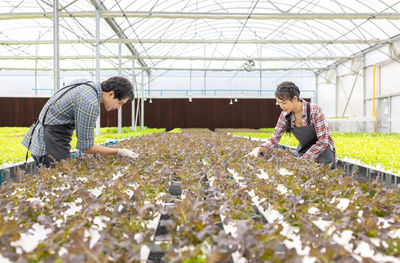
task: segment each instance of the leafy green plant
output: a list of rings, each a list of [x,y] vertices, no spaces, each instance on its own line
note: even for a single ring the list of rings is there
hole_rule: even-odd
[[[227,261],[230,257],[243,258],[250,262],[278,262],[312,258],[326,262],[344,262],[359,256],[371,261],[384,257],[390,261],[400,256],[398,248],[400,221],[400,194],[397,188],[389,188],[376,182],[360,183],[344,175],[342,170],[332,170],[328,167],[295,157],[286,151],[277,149],[260,158],[245,155],[259,143],[247,139],[230,136],[223,133],[197,133],[191,132],[161,133],[137,137],[118,143],[140,154],[136,160],[119,157],[85,156],[60,162],[54,169],[41,169],[37,175],[19,173],[19,181],[2,186],[0,190],[0,255],[14,262],[70,261],[89,262],[120,261],[140,261],[139,257],[144,248],[152,248],[155,242],[161,242],[161,248],[165,253],[163,260],[170,262],[206,262]],[[155,236],[157,232],[154,224],[159,215],[170,215],[164,224],[168,232],[163,238]],[[33,229],[42,229],[44,233],[29,249],[21,244],[28,232],[35,236]],[[177,181],[181,182],[183,192],[180,197],[169,195],[170,184]],[[357,248],[366,244],[371,251],[366,254]]]
[[[21,143],[22,140],[29,128],[11,127],[0,127],[0,165],[6,163],[13,163],[25,160],[26,149]],[[159,133],[165,131],[165,129],[154,129],[145,127],[142,131],[139,127],[136,132],[131,129],[131,127],[122,127],[122,133],[118,135],[118,128],[114,127],[109,128],[100,128],[101,133],[99,136],[95,135],[95,143],[104,143],[110,140],[114,140],[134,137],[137,136],[141,136],[154,133]],[[70,144],[72,149],[75,149],[77,140],[74,132],[72,140]]]
[[[394,173],[400,173],[400,157],[398,154],[398,149],[400,149],[400,135],[396,133],[350,133],[352,132],[344,133],[332,132],[332,137],[335,143],[337,157],[341,159],[348,158],[358,160],[367,165],[390,170]],[[289,134],[284,134],[280,142],[282,144],[288,146],[297,147],[298,143],[297,139],[293,136]],[[271,137],[272,133],[250,133],[232,132],[232,134],[241,136],[267,139]]]

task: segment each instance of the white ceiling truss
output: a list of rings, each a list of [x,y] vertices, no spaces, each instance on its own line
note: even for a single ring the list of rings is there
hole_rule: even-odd
[[[100,13],[100,68],[106,70],[118,67],[120,57],[122,66],[126,70],[132,67],[132,59],[137,60],[136,67],[147,71],[158,70],[238,71],[245,70],[243,65],[250,60],[255,61],[254,69],[262,71],[273,70],[308,70],[316,72],[338,64],[376,48],[396,42],[400,39],[400,0],[228,0],[149,0],[145,1],[107,0],[59,0],[60,70],[71,71],[94,70],[96,38],[95,34],[96,22],[96,7]],[[0,55],[1,69],[39,70],[50,71],[53,67],[52,55],[53,33],[53,0],[2,0],[0,6]],[[118,45],[123,45],[121,57],[119,56]]]

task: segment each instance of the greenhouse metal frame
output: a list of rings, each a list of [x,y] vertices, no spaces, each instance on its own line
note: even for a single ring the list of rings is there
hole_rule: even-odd
[[[206,72],[233,72],[234,76],[240,72],[249,69],[244,67],[249,60],[255,65],[249,70],[260,72],[260,79],[264,71],[279,71],[282,77],[295,71],[307,71],[315,74],[316,103],[320,98],[321,86],[335,85],[336,99],[334,114],[339,117],[348,115],[348,106],[340,107],[340,78],[337,82],[334,75],[352,74],[363,80],[365,71],[371,64],[368,59],[369,54],[380,53],[386,60],[372,63],[378,66],[399,62],[399,46],[400,18],[398,1],[298,1],[294,3],[287,1],[149,1],[76,1],[9,1],[2,1],[0,12],[2,35],[0,42],[0,60],[7,60],[7,66],[3,65],[0,70],[53,71],[54,91],[60,88],[60,72],[71,71],[84,71],[96,76],[96,81],[100,81],[100,75],[103,70],[116,70],[120,73],[131,77],[136,82],[136,77],[145,72],[148,76],[140,86],[144,89],[147,85],[149,94],[151,83],[160,76],[151,72],[194,71]],[[356,114],[359,118],[367,115],[367,105],[371,100],[364,89],[363,111]],[[344,92],[345,105],[350,102],[352,90]],[[336,74],[339,68],[350,72]],[[53,52],[47,49],[49,45],[53,47]],[[145,91],[137,93],[146,96]],[[391,97],[397,94],[381,95]]]

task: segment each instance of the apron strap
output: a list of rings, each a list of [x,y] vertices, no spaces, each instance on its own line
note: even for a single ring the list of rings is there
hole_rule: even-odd
[[[310,103],[309,103],[305,101],[307,109],[307,124],[310,125],[311,125],[310,110]]]
[[[72,84],[65,87],[56,92],[56,94],[62,91],[64,91],[59,97],[48,106],[41,122],[43,126],[45,123],[45,121],[48,111],[50,108],[52,106],[62,97],[70,90],[77,87],[81,85],[86,85],[92,88],[96,93],[96,95],[98,95],[98,91],[91,85],[87,83],[92,82],[90,81],[86,81],[88,82],[78,83]]]
[[[49,108],[52,106],[63,96],[70,90],[81,85],[86,85],[90,87],[95,91],[97,96],[98,96],[98,92],[96,88],[88,83],[92,81],[86,81],[88,82],[77,83],[66,86],[62,88],[55,93],[55,95],[61,92],[62,91],[64,91],[53,103],[48,106],[42,120],[42,125],[44,125],[45,119],[47,115]],[[40,121],[39,116],[38,119],[35,120],[34,125],[32,129],[31,135],[27,149],[28,148],[29,149],[30,146],[32,142],[32,137],[37,126]],[[27,150],[25,162],[25,168],[26,170],[28,155],[29,151],[30,150]]]

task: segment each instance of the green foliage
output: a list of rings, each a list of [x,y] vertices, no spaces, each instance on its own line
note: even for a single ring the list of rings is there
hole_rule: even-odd
[[[271,132],[271,134],[274,130],[274,128],[260,128],[259,131]]]
[[[167,132],[171,133],[180,133],[181,132],[181,128],[174,128],[174,129]]]
[[[21,143],[22,139],[27,132],[29,128],[11,127],[0,127],[0,165],[6,163],[13,163],[25,160],[26,149]],[[122,134],[117,134],[119,128],[115,127],[100,128],[101,135],[95,137],[95,143],[99,144],[104,143],[110,140],[114,140],[128,138],[150,134],[155,133],[159,133],[165,131],[165,129],[161,129],[149,128],[145,127],[142,131],[139,126],[136,132],[131,129],[131,127],[122,127]],[[71,143],[71,148],[75,150],[77,140],[74,132]]]
[[[400,156],[398,152],[400,148],[400,134],[396,133],[354,133],[350,132],[344,133],[332,132],[332,137],[334,141],[337,154],[337,157],[341,159],[346,157],[359,160],[363,163],[369,165],[376,167],[380,167],[391,170],[395,173],[400,173]],[[298,143],[297,139],[290,134],[285,133],[282,137],[280,143],[284,145],[296,147]],[[232,134],[248,137],[261,138],[266,139],[271,137],[272,133],[234,133]]]

